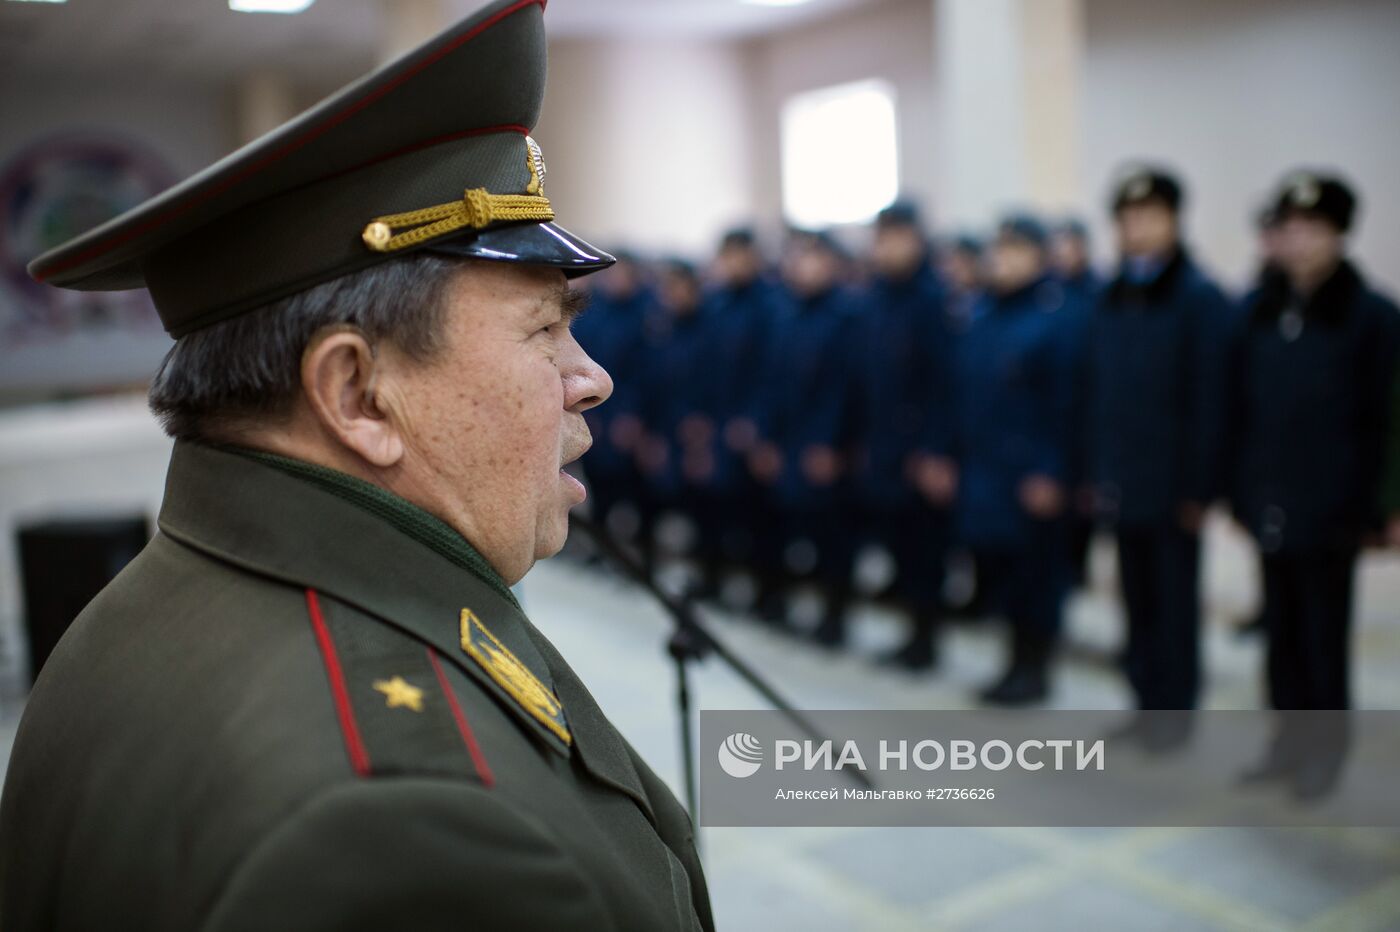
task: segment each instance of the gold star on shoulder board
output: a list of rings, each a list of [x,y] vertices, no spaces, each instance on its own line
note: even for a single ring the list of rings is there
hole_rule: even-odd
[[[400,676],[395,676],[389,680],[378,680],[373,683],[373,688],[385,695],[387,708],[405,707],[415,712],[421,712],[423,708],[423,690],[410,684]]]

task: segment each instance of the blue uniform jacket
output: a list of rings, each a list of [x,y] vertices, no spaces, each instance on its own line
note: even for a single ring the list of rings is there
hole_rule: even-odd
[[[908,280],[874,279],[862,296],[864,307],[859,316],[859,363],[855,377],[861,453],[856,478],[861,499],[872,507],[890,510],[913,504],[917,495],[906,472],[907,460],[916,452],[947,455],[951,447],[952,336],[946,324],[943,287],[927,264]]]
[[[764,384],[766,363],[776,317],[788,303],[781,285],[761,278],[741,287],[716,289],[707,296],[705,315],[709,349],[715,361],[715,368],[707,382],[705,407],[714,420],[716,429],[714,440],[715,474],[709,485],[716,490],[730,490],[739,485],[747,468],[740,453],[729,448],[724,439],[724,426],[736,418],[753,416]]]
[[[1305,302],[1295,297],[1283,277],[1269,274],[1245,303],[1231,356],[1230,403],[1230,488],[1233,510],[1266,552],[1356,548],[1367,529],[1380,527],[1379,495],[1400,317],[1395,304],[1370,289],[1350,263],[1345,263]]]
[[[1102,294],[1090,319],[1088,344],[1086,444],[1087,478],[1096,488],[1102,518],[1120,525],[1142,527],[1175,520],[1180,505],[1189,502],[1207,505],[1221,493],[1225,410],[1225,355],[1233,311],[1224,293],[1196,267],[1185,253],[1179,250],[1154,280],[1136,285],[1120,275]]]
[[[638,385],[637,411],[649,433],[665,442],[667,453],[665,465],[658,474],[646,476],[656,495],[673,498],[685,487],[705,484],[686,477],[682,471],[682,461],[687,449],[682,443],[680,428],[687,416],[695,414],[709,417],[710,387],[713,382],[724,379],[726,374],[715,352],[713,332],[700,308],[685,317],[658,311],[649,323],[646,355]],[[708,455],[712,452],[707,446],[703,452]]]
[[[773,320],[754,416],[760,437],[779,446],[785,465],[775,487],[776,499],[782,506],[799,509],[824,507],[838,501],[844,483],[823,487],[811,486],[801,469],[800,460],[804,450],[817,445],[828,446],[847,454],[853,446],[854,432],[852,377],[855,366],[852,349],[860,306],[854,294],[839,286],[809,299],[791,298]]]
[[[1033,525],[1019,501],[1018,488],[1022,480],[1036,473],[1065,483],[1071,466],[1074,359],[1065,329],[1066,297],[1063,288],[1048,276],[1011,294],[983,296],[974,307],[969,327],[957,342],[954,393],[954,452],[959,464],[959,489],[955,508],[959,537],[971,546],[992,549],[1016,549],[1030,545]]]
[[[1105,286],[1105,281],[1091,268],[1087,268],[1074,275],[1060,275],[1059,279],[1065,288],[1069,301],[1085,307],[1091,307],[1098,299]]]

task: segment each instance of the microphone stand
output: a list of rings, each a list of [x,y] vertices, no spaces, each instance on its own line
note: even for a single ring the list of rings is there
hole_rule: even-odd
[[[792,706],[782,695],[699,620],[689,596],[678,598],[663,590],[636,558],[624,550],[610,534],[595,521],[576,514],[570,514],[570,523],[587,534],[607,557],[659,601],[676,626],[667,644],[667,651],[673,662],[676,674],[676,697],[679,720],[687,808],[694,819],[697,812],[697,795],[688,664],[714,654],[808,737],[820,741],[826,737],[803,713]],[[870,789],[874,786],[863,772],[852,771],[847,774],[864,788]]]

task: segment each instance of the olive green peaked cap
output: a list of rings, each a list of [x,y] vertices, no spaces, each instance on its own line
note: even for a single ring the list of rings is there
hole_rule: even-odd
[[[39,281],[79,290],[149,288],[166,330],[176,337],[415,249],[488,259],[555,266],[572,276],[608,267],[613,258],[557,226],[544,187],[545,164],[539,148],[528,135],[540,114],[547,70],[542,0],[497,0],[398,60],[353,83],[296,118],[190,178],[107,223],[35,259],[28,270]]]

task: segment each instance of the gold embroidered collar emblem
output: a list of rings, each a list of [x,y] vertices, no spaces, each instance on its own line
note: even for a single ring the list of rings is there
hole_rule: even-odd
[[[460,617],[460,635],[462,650],[480,665],[493,681],[532,717],[567,744],[571,744],[572,739],[562,705],[552,691],[545,686],[526,665],[522,662],[486,628],[471,609],[463,608]]]

